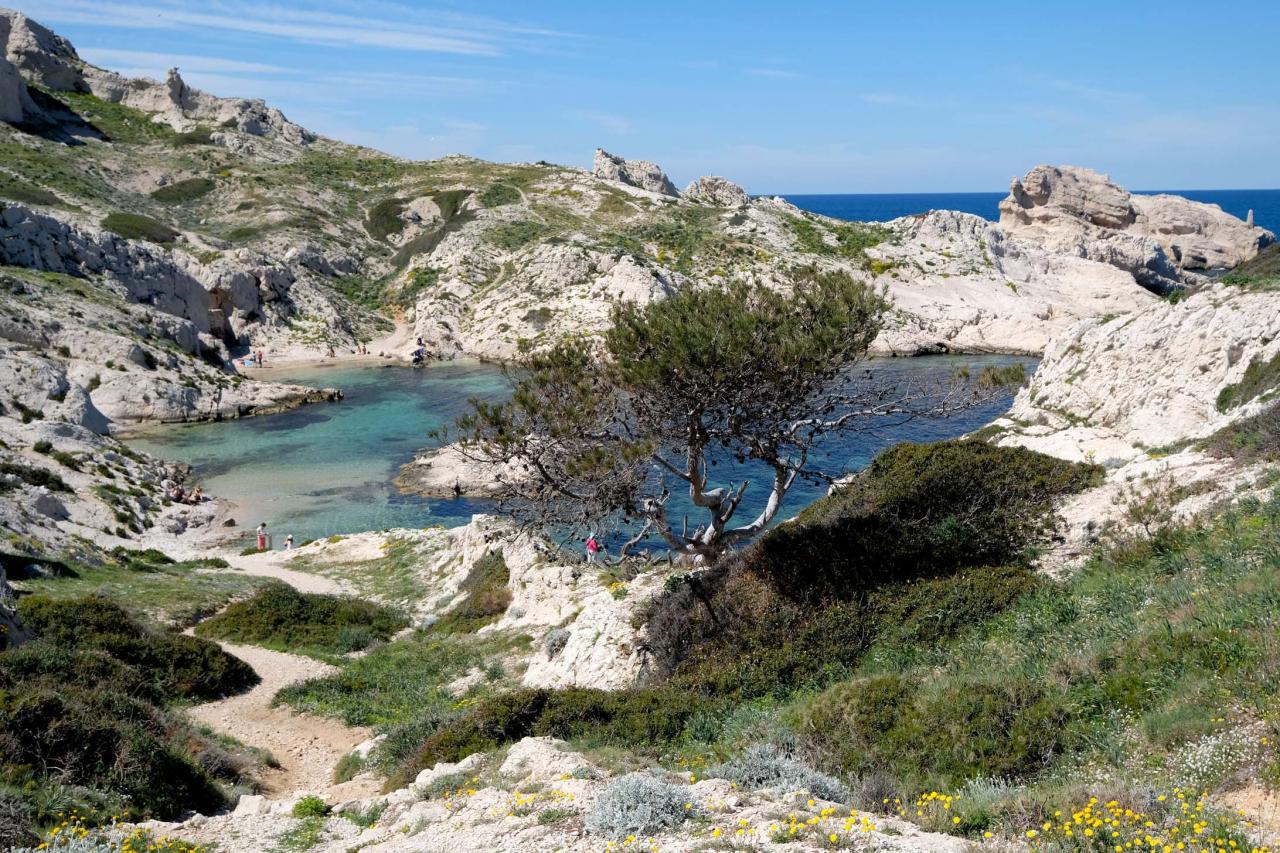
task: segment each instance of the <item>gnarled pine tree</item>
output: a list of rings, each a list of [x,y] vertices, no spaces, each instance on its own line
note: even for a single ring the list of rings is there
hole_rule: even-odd
[[[547,528],[608,529],[630,526],[635,533],[622,552],[654,531],[677,553],[708,560],[764,531],[777,514],[797,480],[828,481],[844,471],[828,472],[810,463],[815,444],[830,434],[877,428],[919,416],[945,416],[989,397],[998,381],[1009,382],[1010,376],[958,377],[941,385],[887,384],[858,366],[879,331],[889,306],[884,296],[846,273],[798,269],[787,292],[738,283],[694,289],[649,305],[619,304],[612,309],[612,327],[600,341],[570,340],[531,356],[509,372],[514,394],[506,404],[473,403],[474,411],[459,421],[461,453],[481,463],[499,463],[522,474],[504,478],[500,497],[506,510],[522,521]],[[767,470],[767,498],[752,518],[736,518],[751,482],[711,483],[709,468],[729,459],[742,465],[753,459]],[[669,517],[667,502],[675,490],[686,491],[691,504],[705,513],[693,530]]]

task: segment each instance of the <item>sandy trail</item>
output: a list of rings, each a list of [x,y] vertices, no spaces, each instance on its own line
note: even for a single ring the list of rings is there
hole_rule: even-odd
[[[261,678],[262,682],[247,693],[194,707],[188,711],[191,718],[244,743],[269,751],[281,767],[265,772],[261,778],[266,796],[276,800],[300,793],[323,793],[333,786],[332,774],[336,763],[353,748],[370,737],[369,729],[349,727],[337,721],[297,713],[285,706],[271,707],[271,700],[280,689],[310,678],[335,672],[332,666],[306,657],[249,646],[221,643],[224,650],[251,665]],[[376,793],[377,783],[373,782],[369,793]],[[344,785],[344,793],[350,797],[349,785]]]
[[[298,552],[274,550],[248,555],[228,555],[224,557],[234,569],[250,575],[278,579],[290,585],[300,592],[335,595],[355,595],[355,590],[344,581],[317,574],[290,569],[285,566]]]

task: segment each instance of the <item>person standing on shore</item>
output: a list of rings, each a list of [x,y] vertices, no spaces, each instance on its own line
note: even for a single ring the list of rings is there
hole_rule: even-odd
[[[265,522],[261,522],[257,529],[257,548],[260,552],[266,549],[267,532],[267,526]]]
[[[284,543],[284,550],[288,551],[292,550],[294,541],[293,533],[292,535],[291,533],[286,536]]]
[[[594,533],[590,533],[586,541],[587,559],[588,564],[594,564],[597,554],[600,549],[599,544],[595,538]]]

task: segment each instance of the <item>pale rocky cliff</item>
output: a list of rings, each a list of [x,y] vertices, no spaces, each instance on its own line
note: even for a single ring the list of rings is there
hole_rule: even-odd
[[[1034,241],[1051,250],[1102,261],[1132,273],[1141,284],[1157,291],[1173,289],[1198,280],[1185,274],[1231,268],[1249,259],[1275,240],[1274,235],[1223,212],[1219,207],[1169,195],[1134,195],[1094,170],[1067,166],[1038,166],[1020,179],[1013,179],[1009,197],[1000,203],[1000,227],[1009,235]]]
[[[315,137],[260,100],[216,97],[187,86],[176,69],[171,69],[164,82],[142,79],[132,79],[92,66],[81,59],[70,42],[17,11],[0,8],[0,47],[7,58],[29,80],[54,91],[89,93],[104,101],[123,104],[150,113],[176,130],[190,130],[200,123],[211,124],[224,131],[232,130],[252,136],[278,139],[294,145],[303,145]]]
[[[1206,449],[1212,436],[1246,419],[1275,410],[1280,384],[1265,379],[1267,366],[1280,365],[1280,291],[1248,289],[1218,284],[1176,303],[1160,301],[1137,313],[1082,320],[1053,341],[1029,385],[1019,393],[1009,413],[990,428],[999,443],[1020,445],[1069,460],[1097,462],[1107,469],[1107,484],[1068,500],[1062,511],[1070,526],[1066,543],[1050,558],[1051,562],[1078,560],[1103,528],[1120,518],[1126,501],[1162,492],[1179,515],[1190,515],[1223,500],[1234,499],[1265,480],[1268,465],[1244,463]],[[1243,387],[1239,397],[1222,395]]]

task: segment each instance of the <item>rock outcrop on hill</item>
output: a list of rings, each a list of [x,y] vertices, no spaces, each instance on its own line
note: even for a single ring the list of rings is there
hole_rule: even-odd
[[[1062,511],[1070,526],[1065,544],[1050,556],[1050,564],[1081,559],[1104,526],[1121,517],[1127,504],[1144,498],[1166,503],[1181,516],[1248,492],[1264,473],[1265,464],[1234,460],[1214,439],[1247,419],[1274,416],[1280,382],[1280,303],[1276,290],[1253,292],[1221,283],[1175,303],[1157,301],[1142,311],[1081,321],[1053,340],[1029,385],[1018,394],[1009,413],[990,427],[999,443],[1015,444],[1069,460],[1097,462],[1108,470],[1106,485],[1070,499]],[[1225,443],[1227,447],[1252,440],[1247,433]]]
[[[683,197],[690,200],[714,206],[727,207],[742,207],[748,204],[750,199],[746,191],[739,185],[725,178],[717,176],[704,176],[690,183],[683,192]]]
[[[1093,170],[1066,166],[1037,166],[1020,179],[1013,179],[1009,197],[1000,203],[1000,227],[1009,235],[1035,241],[1050,250],[1102,261],[1130,272],[1143,285],[1162,293],[1187,283],[1189,273],[1228,269],[1250,258],[1275,239],[1274,235],[1223,212],[1219,207],[1171,195],[1140,195],[1131,193]]]
[[[279,110],[269,107],[261,100],[216,97],[187,86],[176,69],[171,69],[164,82],[128,78],[93,66],[82,60],[70,42],[17,11],[0,8],[0,47],[9,61],[29,80],[54,91],[90,93],[105,101],[123,104],[149,113],[178,130],[190,130],[198,123],[204,123],[254,136],[278,139],[294,145],[301,145],[314,140],[314,135],[286,119]]]
[[[598,148],[595,153],[592,172],[595,177],[624,184],[650,192],[679,198],[678,191],[662,169],[652,162],[640,160],[628,160]]]
[[[27,85],[14,65],[4,58],[0,56],[0,122],[19,123],[36,115],[36,108],[27,90]]]

